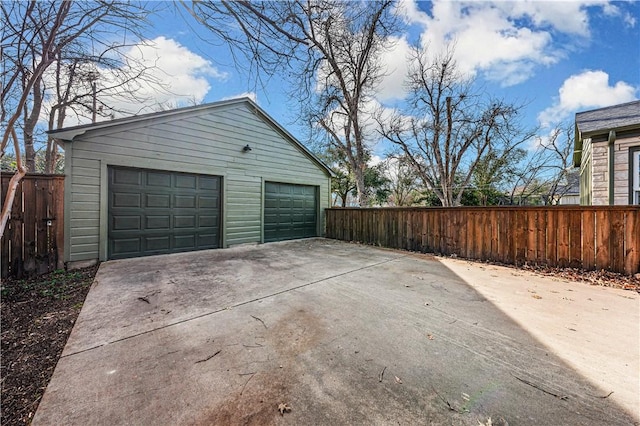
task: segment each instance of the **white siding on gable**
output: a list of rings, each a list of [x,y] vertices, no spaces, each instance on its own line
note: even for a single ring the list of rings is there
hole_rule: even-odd
[[[71,157],[67,163],[68,189],[66,200],[69,220],[66,261],[106,259],[107,193],[106,171],[108,166],[124,166],[223,176],[223,225],[223,247],[244,243],[258,243],[262,241],[262,192],[265,181],[313,185],[319,187],[319,234],[323,233],[324,208],[329,207],[330,180],[326,171],[279,131],[255,113],[248,102],[219,106],[170,116],[101,128],[76,137],[73,142],[66,143]],[[242,148],[249,143],[251,152],[243,152]]]

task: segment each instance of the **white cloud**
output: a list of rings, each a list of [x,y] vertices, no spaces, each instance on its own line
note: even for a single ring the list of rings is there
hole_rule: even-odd
[[[433,3],[433,16],[427,24],[421,38],[422,45],[436,52],[442,51],[448,44],[455,43],[455,56],[462,72],[472,74],[480,71],[487,79],[500,82],[504,86],[518,84],[528,79],[533,73],[536,66],[547,66],[556,63],[562,56],[562,51],[553,48],[551,32],[533,25],[525,26],[516,22],[526,16],[527,11],[515,9],[512,2],[491,3],[487,2],[448,2],[438,1]]]
[[[461,72],[472,75],[479,73],[489,80],[498,82],[503,86],[512,86],[523,82],[533,76],[538,67],[548,67],[563,59],[573,46],[559,44],[555,39],[560,35],[569,36],[574,44],[587,42],[590,37],[589,13],[594,8],[599,8],[604,15],[618,17],[628,25],[635,26],[635,19],[622,11],[617,5],[607,0],[555,1],[459,1],[433,0],[428,13],[419,8],[416,0],[402,0],[397,8],[407,23],[421,29],[420,44],[435,54],[443,51],[451,43],[455,44],[455,55]]]
[[[567,118],[572,114],[581,110],[604,107],[635,100],[639,89],[621,80],[612,85],[609,84],[609,76],[606,72],[599,70],[588,70],[579,74],[573,75],[566,79],[559,90],[559,94],[554,104],[540,113],[537,118],[543,127],[552,126]]]
[[[406,95],[406,90],[404,83],[408,70],[409,63],[408,58],[411,48],[409,43],[406,37],[394,37],[392,40],[392,47],[382,55],[381,62],[386,65],[385,75],[378,88],[376,97],[382,102],[394,100],[403,99]]]
[[[629,13],[625,13],[623,19],[625,23],[628,27],[633,28],[635,27],[637,21],[635,17]]]
[[[200,56],[173,40],[161,36],[153,40],[141,43],[131,48],[126,55],[135,61],[139,61],[150,67],[148,74],[151,79],[161,82],[164,88],[159,91],[157,85],[142,82],[138,89],[137,95],[148,100],[144,104],[144,110],[151,111],[157,105],[182,106],[201,103],[211,88],[209,79],[223,81],[228,78],[228,74],[220,71],[212,65],[210,61]],[[139,111],[139,105],[122,105],[119,107],[131,112]]]
[[[98,90],[98,104],[106,105],[114,118],[197,104],[201,103],[211,88],[210,80],[225,81],[229,75],[216,69],[210,61],[198,55],[171,39],[159,37],[155,39],[143,41],[133,46],[121,55],[113,57],[142,71],[142,78],[122,86],[117,86],[117,82],[121,81],[124,69],[110,69],[102,67],[95,69],[99,76],[96,82]],[[79,111],[82,115],[68,110],[65,126],[90,123],[90,111]],[[50,95],[45,105],[42,120],[54,100]],[[45,77],[51,87],[54,76],[49,74]],[[97,119],[104,120],[104,116]]]
[[[563,33],[584,36],[589,36],[589,19],[587,6],[601,6],[606,14],[612,14],[615,7],[605,0],[596,0],[594,1],[539,1],[517,2],[504,2],[502,5],[511,16],[520,17],[528,16],[536,27],[543,27],[547,26]]]
[[[372,167],[376,166],[384,161],[385,159],[379,156],[374,154],[375,155],[372,155],[368,162],[368,167]]]

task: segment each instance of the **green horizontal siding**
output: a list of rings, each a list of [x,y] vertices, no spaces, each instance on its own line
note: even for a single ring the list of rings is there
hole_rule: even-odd
[[[179,117],[167,117],[96,130],[77,137],[72,143],[68,182],[70,192],[67,196],[70,201],[67,216],[69,223],[67,260],[89,260],[105,254],[104,244],[106,220],[106,166],[121,166],[223,176],[223,245],[228,246],[237,244],[261,242],[263,233],[262,190],[265,181],[315,186],[319,188],[318,218],[323,221],[324,215],[319,213],[329,206],[329,180],[325,171],[269,124],[256,115],[244,104],[233,104],[207,110],[202,110]],[[241,150],[248,143],[253,151],[246,153]]]

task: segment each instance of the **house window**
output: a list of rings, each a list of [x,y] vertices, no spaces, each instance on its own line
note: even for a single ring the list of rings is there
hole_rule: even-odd
[[[640,205],[640,147],[636,148],[633,148],[630,154],[630,160],[631,170],[630,183],[632,188],[630,200],[632,204]]]

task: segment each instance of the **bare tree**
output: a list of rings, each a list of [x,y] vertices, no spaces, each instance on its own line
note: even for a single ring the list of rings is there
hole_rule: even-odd
[[[571,181],[574,125],[564,123],[554,128],[546,138],[538,137],[537,148],[518,165],[514,173],[515,178],[510,191],[510,203],[515,204],[534,204],[541,203],[547,205],[554,204],[571,189]]]
[[[472,175],[471,182],[473,189],[477,195],[479,204],[485,206],[500,202],[504,202],[504,196],[508,193],[517,177],[520,170],[518,166],[527,155],[527,151],[523,148],[519,147],[508,146],[501,149],[496,147],[483,156],[477,164]]]
[[[327,134],[330,145],[344,155],[355,177],[359,205],[367,206],[369,194],[365,184],[365,174],[370,145],[366,127],[367,104],[385,72],[380,56],[389,44],[398,21],[394,13],[393,1],[349,2],[338,0],[252,2],[244,1],[196,2],[188,6],[193,15],[223,40],[239,48],[253,68],[270,73],[282,70],[295,82],[295,97],[300,101],[302,116]]]
[[[380,131],[385,138],[393,143],[408,160],[428,189],[433,190],[444,206],[459,206],[464,191],[468,186],[474,171],[483,157],[498,150],[506,155],[533,135],[533,131],[525,131],[518,125],[517,116],[521,107],[485,97],[474,89],[474,82],[459,72],[453,57],[453,50],[448,50],[431,61],[424,50],[414,47],[408,79],[409,97],[409,107],[405,114],[397,112],[388,121],[379,119]]]
[[[1,154],[4,155],[10,139],[13,139],[17,167],[4,200],[0,223],[0,237],[4,232],[17,186],[26,172],[35,170],[35,129],[40,118],[46,94],[46,74],[54,64],[62,62],[71,46],[90,45],[95,49],[99,46],[109,49],[115,38],[125,39],[138,36],[137,31],[148,12],[142,5],[111,0],[102,0],[93,2],[53,1],[3,2],[0,6],[2,13],[2,89],[0,114],[2,119],[2,139],[0,143]],[[23,136],[21,145],[17,136],[21,126]],[[22,162],[22,150],[24,150],[26,168]]]
[[[387,203],[392,206],[410,206],[416,204],[420,195],[419,191],[421,187],[419,180],[414,168],[406,158],[401,155],[396,157],[389,157],[384,160],[383,165],[383,173],[387,180],[387,185],[389,193]]]
[[[148,65],[143,58],[133,58],[125,54],[124,50],[132,48],[128,41],[111,44],[98,52],[88,52],[85,46],[79,44],[69,47],[50,69],[43,83],[43,89],[51,98],[48,110],[48,130],[62,128],[70,112],[76,117],[83,117],[95,123],[97,117],[112,118],[118,113],[124,113],[115,105],[146,105],[152,100],[150,95],[143,95],[150,90],[140,90],[142,85],[153,88],[157,93],[168,92],[167,84],[161,81],[152,71],[156,65]],[[45,173],[52,173],[58,156],[57,140],[49,136],[47,140],[45,157],[46,161]]]

